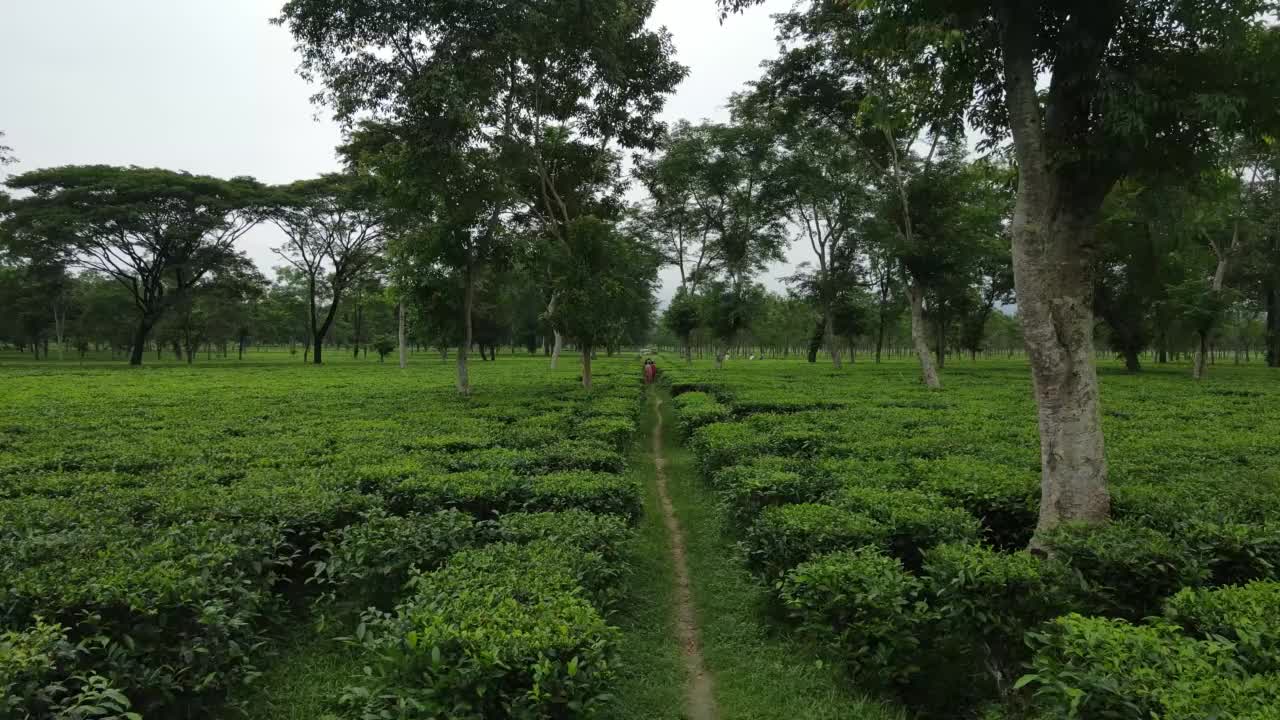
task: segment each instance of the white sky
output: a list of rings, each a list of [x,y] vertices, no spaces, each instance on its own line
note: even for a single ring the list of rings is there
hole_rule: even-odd
[[[334,148],[341,136],[325,109],[308,101],[315,89],[297,76],[293,41],[286,29],[268,24],[281,5],[280,0],[0,0],[0,66],[6,70],[0,88],[0,130],[20,161],[10,173],[71,163],[154,166],[224,177],[251,175],[266,183],[281,183],[336,170]],[[773,0],[720,26],[714,0],[659,0],[652,24],[667,26],[673,34],[679,60],[692,71],[668,105],[665,119],[725,119],[727,96],[758,75],[760,62],[777,54],[771,14],[789,9],[792,0]],[[267,272],[278,263],[269,248],[279,240],[270,228],[260,227],[243,240],[242,248]],[[807,245],[796,244],[791,255],[796,263],[808,257]],[[678,276],[668,272],[663,297],[671,295]],[[782,268],[767,273],[770,279],[786,273]]]

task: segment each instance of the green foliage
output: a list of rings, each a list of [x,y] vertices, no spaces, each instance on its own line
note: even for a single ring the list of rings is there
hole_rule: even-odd
[[[920,645],[919,633],[929,616],[921,582],[903,569],[899,562],[875,549],[865,548],[819,556],[789,571],[780,585],[779,593],[789,615],[802,631],[844,661],[865,678],[888,682],[908,679],[917,669],[914,656]]]
[[[814,504],[788,504],[764,508],[743,539],[750,565],[769,580],[777,579],[802,562],[814,556],[832,551],[870,547],[884,550],[889,546],[889,530],[868,516],[830,505]]]
[[[969,457],[949,457],[931,461],[917,461],[914,465],[921,479],[920,489],[940,496],[966,510],[982,522],[984,539],[999,548],[1011,550],[1026,547],[1038,516],[1039,479],[1032,472],[1019,472],[1014,468]]]
[[[379,717],[388,712],[407,718],[563,717],[592,714],[608,697],[607,690],[615,676],[617,632],[584,597],[583,589],[600,591],[602,558],[542,540],[525,546],[502,544],[460,553],[443,569],[416,579],[411,599],[397,608],[394,614],[367,613],[356,635],[373,662],[361,682],[343,692],[342,706],[358,717]]]
[[[584,552],[598,554],[607,560],[607,569],[617,570],[619,574],[627,568],[622,556],[633,534],[625,517],[576,509],[556,512],[530,513],[517,513],[503,516],[499,519],[496,530],[496,537],[503,542],[525,544],[540,540],[547,540]]]
[[[1166,603],[1166,617],[1195,637],[1205,640],[1222,640],[1232,644],[1239,660],[1251,674],[1280,674],[1280,584],[1272,582],[1258,582],[1247,585],[1213,589],[1183,589]]]
[[[1046,541],[1054,554],[1078,574],[1083,583],[1081,603],[1092,612],[1136,620],[1158,614],[1163,601],[1183,587],[1202,585],[1209,577],[1204,560],[1180,546],[1171,538],[1156,531],[1122,522],[1115,522],[1101,527],[1072,524],[1063,525],[1047,536]]]
[[[455,553],[478,542],[482,536],[472,517],[454,510],[425,515],[392,516],[381,510],[373,510],[362,517],[361,521],[334,532],[315,547],[312,553],[316,558],[309,563],[311,574],[307,581],[317,587],[325,604],[341,601],[347,607],[359,610],[370,605],[385,607],[396,598],[413,573],[436,569]]]
[[[675,397],[673,402],[681,436],[687,440],[701,427],[715,423],[726,421],[730,419],[730,409],[721,403],[708,393],[698,392],[686,392]]]
[[[1007,685],[1019,675],[1026,657],[1025,634],[1070,608],[1070,595],[1064,591],[1068,577],[1059,564],[1042,560],[1028,553],[1006,554],[980,545],[944,544],[925,552],[923,573],[928,603],[933,614],[939,645],[935,652],[959,651],[983,675],[993,673],[996,681]],[[937,657],[935,662],[947,662]]]
[[[88,651],[85,641],[77,644],[71,642],[64,627],[37,620],[34,626],[24,631],[6,631],[0,634],[0,718],[72,718],[88,720],[140,720],[141,716],[130,710],[131,705],[127,697],[113,686],[109,679],[100,675],[77,672]]]
[[[783,504],[814,502],[822,500],[832,486],[823,478],[816,478],[795,472],[779,471],[756,466],[734,467],[720,472],[718,486],[720,497],[731,525],[740,529],[748,528],[764,508]]]
[[[941,498],[915,491],[896,491],[854,486],[838,490],[831,502],[835,505],[872,518],[882,526],[889,540],[890,553],[901,560],[911,570],[920,568],[923,553],[929,548],[942,543],[976,541],[980,536],[980,528],[975,518],[961,509],[947,506]]]
[[[1177,627],[1166,624],[1135,626],[1121,620],[1089,618],[1074,614],[1054,620],[1045,631],[1031,635],[1034,652],[1032,671],[1018,682],[1034,689],[1038,718],[1114,718],[1157,717],[1180,718],[1233,717],[1271,718],[1280,692],[1272,677],[1246,675],[1237,662],[1231,644],[1216,640],[1195,640],[1182,635]]]

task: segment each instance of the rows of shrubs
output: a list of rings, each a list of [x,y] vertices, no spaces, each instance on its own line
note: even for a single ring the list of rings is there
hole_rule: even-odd
[[[272,394],[306,376],[259,376],[264,398],[214,389],[192,419],[180,398],[209,388],[155,379],[143,390],[131,377],[103,374],[94,394],[76,395],[74,379],[46,377],[0,424],[0,599],[0,718],[200,717],[221,713],[229,698],[246,698],[286,627],[315,622],[322,632],[353,637],[364,650],[367,673],[334,690],[334,707],[351,716],[441,717],[570,717],[588,713],[608,695],[618,640],[606,621],[624,565],[621,551],[641,508],[639,487],[623,471],[641,409],[640,386],[630,374],[601,373],[591,394],[541,374],[522,374],[514,363],[502,386],[467,400],[405,387],[403,400],[384,399],[382,414],[351,416],[377,390],[363,385],[331,389],[315,402]],[[120,413],[112,391],[145,394],[135,413]],[[49,383],[59,382],[68,394],[50,404]]]
[[[664,373],[674,392],[677,420],[743,549],[745,562],[773,592],[772,612],[844,665],[859,682],[897,695],[925,715],[997,718],[1280,718],[1280,458],[1273,445],[1259,443],[1263,429],[1221,451],[1238,456],[1215,476],[1202,454],[1159,481],[1117,474],[1114,521],[1102,527],[1063,526],[1045,538],[1048,554],[1026,552],[1038,514],[1038,473],[1033,410],[1003,387],[1009,378],[975,373],[942,393],[927,393],[885,371],[835,376],[828,371],[787,365],[788,377],[766,365],[718,373],[672,366]],[[1246,416],[1262,428],[1280,427],[1276,409],[1241,404],[1237,396],[1192,397],[1215,408],[1214,422],[1233,426]],[[1108,437],[1112,457],[1163,429],[1155,423],[1126,425]],[[1158,383],[1144,392],[1167,390],[1166,405],[1180,402],[1171,387]]]

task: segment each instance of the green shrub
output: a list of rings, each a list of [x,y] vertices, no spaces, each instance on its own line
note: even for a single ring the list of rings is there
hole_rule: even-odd
[[[642,514],[642,501],[640,489],[634,478],[618,475],[579,471],[549,474],[525,479],[527,498],[522,507],[510,509],[534,512],[558,511],[578,509],[600,514],[621,516],[634,524]]]
[[[771,470],[750,466],[726,478],[724,470],[720,473],[719,494],[731,525],[740,529],[749,527],[764,508],[778,505],[821,501],[831,488],[830,481],[825,478],[817,478],[799,473]]]
[[[418,577],[411,600],[397,608],[395,614],[367,613],[358,636],[370,660],[362,683],[343,692],[341,703],[352,716],[416,718],[548,718],[593,715],[606,700],[615,675],[617,634],[581,593],[582,567],[595,562],[581,552],[543,541],[527,545],[500,544],[461,553],[442,570]]]
[[[1193,635],[1202,639],[1225,639],[1233,644],[1239,658],[1249,671],[1255,673],[1280,673],[1280,582],[1256,582],[1248,585],[1213,589],[1184,589],[1166,603],[1166,616]]]
[[[941,543],[954,542],[976,542],[981,533],[977,520],[962,509],[948,506],[940,497],[915,491],[896,491],[854,486],[839,489],[831,502],[835,505],[872,517],[884,527],[888,537],[890,552],[912,570],[920,568],[924,551]]]
[[[592,439],[620,452],[625,451],[631,444],[635,437],[637,428],[635,419],[613,415],[598,415],[582,420],[575,429],[578,437]]]
[[[263,640],[267,621],[280,611],[279,598],[272,592],[297,550],[284,542],[282,530],[268,525],[207,522],[160,528],[110,526],[1,538],[0,549],[0,624],[20,628],[39,616],[65,627],[73,641],[102,637],[104,642],[91,646],[86,667],[109,676],[143,713],[203,694],[218,693],[241,684],[255,674],[253,650]]]
[[[924,558],[924,579],[929,605],[935,615],[938,637],[945,639],[945,646],[968,652],[970,664],[993,673],[996,685],[1006,687],[1017,678],[1026,654],[1024,639],[1026,633],[1068,609],[1070,599],[1064,595],[1065,576],[1061,566],[1026,553],[1002,553],[987,547],[967,544],[943,544],[926,552]]]
[[[1034,473],[1019,471],[1008,466],[960,456],[928,461],[916,461],[914,465],[922,481],[919,489],[941,496],[954,505],[962,507],[982,523],[985,539],[996,547],[1009,550],[1025,548],[1030,541],[1038,520],[1039,480]]]
[[[689,392],[674,397],[673,402],[680,436],[687,439],[697,430],[706,425],[731,420],[731,410],[709,394],[698,392]]]
[[[1074,614],[1053,620],[1044,631],[1030,635],[1034,654],[1031,672],[1018,682],[1033,688],[1040,718],[1215,718],[1260,717],[1267,696],[1276,697],[1276,687],[1268,689],[1245,676],[1229,643],[1189,639],[1175,626],[1162,623],[1136,626],[1122,620],[1084,617]]]
[[[821,555],[801,564],[787,574],[780,587],[781,599],[789,615],[806,635],[847,663],[860,675],[888,682],[908,679],[916,670],[915,654],[920,645],[918,634],[929,613],[923,600],[921,582],[905,571],[899,561],[871,548]]]
[[[750,565],[769,580],[775,580],[797,565],[814,556],[838,550],[871,547],[882,550],[888,547],[887,529],[868,516],[833,506],[818,504],[793,504],[765,508],[745,536],[744,543]]]
[[[627,518],[616,515],[601,514],[579,509],[572,509],[557,512],[517,513],[503,516],[499,519],[495,536],[498,541],[517,543],[527,543],[539,540],[548,540],[586,552],[598,553],[605,558],[609,566],[620,570],[625,567],[623,559],[625,546],[633,537]]]
[[[1242,584],[1257,580],[1280,579],[1280,524],[1263,525],[1193,520],[1182,524],[1174,535],[1176,539],[1208,564],[1211,584],[1216,585]]]
[[[920,481],[914,469],[908,463],[896,460],[874,460],[847,457],[823,458],[814,463],[816,473],[830,478],[834,486],[843,487],[859,486],[886,489],[903,490],[916,488]]]
[[[771,447],[768,435],[741,423],[713,423],[702,427],[694,432],[691,442],[691,446],[698,461],[704,477],[710,477],[723,468],[743,462],[754,456],[767,453]]]
[[[1137,620],[1160,613],[1163,600],[1184,587],[1202,585],[1208,578],[1208,570],[1203,559],[1158,531],[1124,522],[1116,522],[1098,526],[1075,523],[1063,525],[1046,536],[1046,541],[1056,556],[1069,565],[1082,579],[1080,604],[1092,613]]]
[[[755,474],[762,473],[778,472],[782,473],[799,471],[799,465],[794,458],[790,458],[773,455],[761,455],[744,459],[741,463],[727,466],[720,469],[708,477],[712,488],[719,489],[742,483]]]
[[[537,455],[536,467],[539,472],[548,473],[572,471],[585,471],[603,473],[623,473],[626,468],[625,458],[615,449],[599,442],[583,440],[567,440],[540,448]]]
[[[519,510],[528,502],[528,483],[514,475],[484,471],[467,472],[416,477],[399,483],[386,493],[388,509],[397,514],[419,513],[426,514],[447,509],[455,509],[478,518],[489,518],[501,513]]]
[[[65,627],[37,620],[34,626],[23,632],[10,631],[0,632],[0,718],[63,718],[81,720],[140,720],[141,716],[130,711],[131,703],[124,693],[116,689],[107,678],[82,670],[89,654],[84,642],[77,644],[69,641]]]
[[[453,554],[476,543],[481,537],[471,516],[452,510],[423,515],[391,516],[380,510],[368,513],[357,523],[333,533],[316,546],[316,559],[309,563],[311,574],[307,581],[322,591],[321,605],[341,604],[347,608],[361,609],[370,604],[386,606],[397,596],[415,570],[428,571],[438,568]]]

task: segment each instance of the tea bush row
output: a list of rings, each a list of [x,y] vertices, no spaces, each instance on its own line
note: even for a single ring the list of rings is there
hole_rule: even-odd
[[[689,442],[742,542],[748,564],[775,589],[784,613],[799,629],[869,682],[898,689],[918,708],[945,716],[986,703],[993,717],[1268,717],[1266,684],[1275,674],[1277,614],[1267,616],[1266,581],[1277,578],[1280,543],[1280,457],[1250,417],[1280,423],[1276,409],[1239,406],[1237,396],[1211,395],[1192,402],[1215,407],[1215,417],[1236,433],[1213,447],[1194,437],[1195,452],[1161,453],[1162,477],[1138,471],[1129,457],[1115,473],[1115,522],[1100,528],[1064,527],[1048,537],[1052,560],[1022,553],[1034,529],[1039,494],[1034,411],[1005,387],[979,375],[971,387],[932,394],[863,374],[861,382],[792,364],[789,378],[759,366],[720,373],[674,368],[666,374],[671,386],[712,389],[729,420],[701,422],[695,413]],[[1094,636],[1104,628],[1119,648],[1166,644],[1172,658],[1194,643],[1221,643],[1221,660],[1179,672],[1156,663],[1145,681],[1123,678],[1126,663],[1143,664]],[[1140,409],[1108,415],[1123,425],[1118,433],[1109,427],[1109,458],[1131,451],[1144,458],[1161,452],[1147,437],[1164,429],[1145,389],[1126,399]],[[1167,612],[1181,624],[1172,632],[1144,619]],[[1076,704],[1109,691],[1116,697],[1078,713]],[[1189,603],[1205,610],[1202,626],[1181,611]],[[677,413],[708,401],[683,403],[676,398]],[[1151,698],[1123,706],[1125,696]]]

